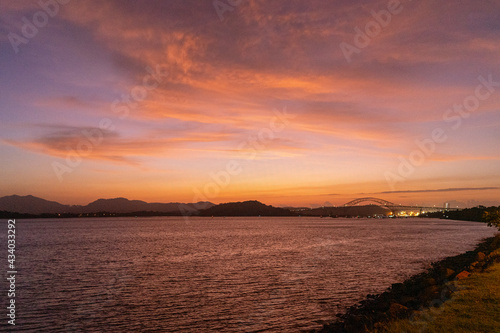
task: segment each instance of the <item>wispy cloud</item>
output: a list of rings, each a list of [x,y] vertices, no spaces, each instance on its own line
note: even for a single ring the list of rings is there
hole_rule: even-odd
[[[472,187],[468,188],[452,188],[442,189],[420,190],[408,190],[394,191],[390,191],[376,192],[371,194],[388,194],[409,193],[423,193],[444,192],[451,192],[472,191],[478,191],[499,190],[500,188],[500,187],[483,187],[477,188]],[[364,193],[359,193],[362,194]]]
[[[45,98],[40,100],[35,104],[38,106],[53,108],[63,109],[82,108],[91,108],[96,106],[92,103],[76,96],[60,96],[58,97],[53,97]]]
[[[10,145],[51,156],[64,158],[71,154],[77,154],[92,160],[99,160],[136,165],[140,164],[139,157],[161,157],[185,154],[190,150],[198,151],[202,150],[197,144],[223,142],[231,139],[231,134],[194,132],[189,130],[181,132],[177,131],[176,135],[154,131],[149,135],[145,135],[134,137],[125,137],[114,131],[91,127],[40,125],[36,127],[44,133],[29,139],[3,139],[4,142]]]
[[[110,118],[116,128],[102,132],[103,141],[84,158],[103,163],[133,165],[155,164],[172,167],[187,180],[224,160],[239,157],[239,144],[268,126],[274,110],[285,107],[295,115],[292,121],[262,147],[254,165],[247,169],[250,187],[267,174],[262,169],[278,170],[271,181],[261,181],[279,196],[289,188],[299,188],[294,194],[322,196],[330,191],[341,193],[376,191],[385,180],[383,175],[400,156],[408,156],[418,140],[428,138],[435,128],[442,127],[450,138],[426,160],[417,179],[427,179],[429,188],[451,186],[447,189],[385,192],[379,194],[463,192],[473,183],[464,180],[463,174],[489,178],[476,186],[494,184],[499,175],[497,148],[499,98],[487,99],[463,124],[462,133],[452,133],[443,121],[444,112],[473,92],[479,75],[493,75],[495,81],[500,81],[500,42],[500,1],[444,1],[436,2],[404,1],[404,10],[348,65],[338,44],[352,41],[357,27],[363,28],[372,17],[371,12],[387,8],[386,0],[294,1],[244,1],[223,23],[218,18],[211,1],[182,0],[137,2],[129,1],[72,1],[34,38],[15,56],[6,34],[21,31],[24,16],[31,18],[40,8],[37,2],[0,0],[2,7],[0,58],[2,65],[2,111],[0,115],[2,143],[17,147],[26,152],[62,158],[85,138],[81,130],[94,131],[103,118]],[[168,73],[154,90],[148,91],[147,97],[132,106],[126,119],[120,119],[112,104],[142,85],[147,69],[158,65]],[[169,166],[173,159],[187,161],[196,160],[197,165],[186,169],[187,162]],[[301,189],[312,177],[320,188]],[[352,190],[347,184],[356,180],[362,181]],[[454,182],[438,182],[448,174]],[[39,126],[39,123],[66,125]],[[488,191],[479,187],[470,191]],[[337,190],[335,183],[346,187]]]

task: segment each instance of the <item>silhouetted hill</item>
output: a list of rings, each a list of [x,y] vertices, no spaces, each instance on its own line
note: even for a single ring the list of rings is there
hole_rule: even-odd
[[[179,206],[182,203],[149,203],[138,200],[129,200],[125,198],[115,198],[113,199],[99,199],[83,207],[82,212],[86,213],[99,212],[105,212],[124,213],[144,211],[165,212],[179,212]],[[209,202],[200,203],[194,204],[182,204],[182,205],[188,206],[192,209],[196,209],[196,207],[205,208],[214,206],[214,204]],[[188,209],[190,208],[184,207]]]
[[[195,211],[208,207],[214,206],[214,204],[209,202],[191,203],[187,204],[175,203],[149,203],[138,200],[129,200],[125,198],[103,199],[99,199],[85,206],[76,206],[64,205],[53,201],[49,201],[29,195],[27,196],[20,196],[14,195],[0,198],[0,211],[12,212],[26,214],[62,214],[66,213],[79,214],[104,212],[117,213],[150,212],[181,214],[180,205],[184,210]]]
[[[257,201],[246,201],[244,202],[235,202],[220,204],[204,210],[200,211],[200,216],[268,216],[293,216],[297,215],[286,209],[278,208],[263,204]]]
[[[378,215],[386,215],[391,211],[386,208],[381,207],[376,205],[366,205],[364,206],[336,207],[325,207],[302,211],[300,213],[301,215],[312,216],[324,216],[341,217],[362,216],[362,217]]]
[[[73,206],[65,205],[61,204],[57,202],[45,200],[31,195],[25,196],[11,195],[13,196],[6,196],[0,198],[0,210],[5,211],[21,213],[35,214],[52,213],[63,213],[70,212]]]

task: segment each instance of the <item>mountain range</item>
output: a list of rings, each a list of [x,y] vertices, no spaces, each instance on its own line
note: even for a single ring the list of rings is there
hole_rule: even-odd
[[[210,202],[204,202],[183,204],[181,203],[149,203],[138,200],[129,200],[125,198],[99,199],[84,206],[80,205],[65,205],[54,201],[50,201],[30,195],[24,196],[13,195],[0,198],[0,211],[27,214],[61,214],[66,213],[79,214],[103,212],[124,213],[129,213],[143,211],[147,211],[165,213],[180,213],[181,206],[185,210],[196,211],[200,208],[209,208],[215,205]]]
[[[50,201],[30,195],[24,196],[13,195],[0,198],[0,216],[9,218],[14,214],[28,214],[32,217],[52,217],[40,215],[63,215],[67,217],[88,216],[108,216],[124,215],[130,214],[144,216],[166,215],[189,216],[295,216],[299,215],[308,216],[363,216],[388,215],[389,211],[385,208],[374,205],[347,207],[325,207],[313,209],[281,208],[266,205],[258,201],[252,201],[224,203],[216,205],[210,202],[186,203],[149,203],[138,200],[129,200],[125,198],[101,199],[96,200],[86,205],[65,205],[54,201]]]

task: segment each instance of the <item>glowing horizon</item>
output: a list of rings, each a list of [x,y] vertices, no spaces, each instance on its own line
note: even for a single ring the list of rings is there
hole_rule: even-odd
[[[500,141],[500,42],[500,4],[444,1],[437,5],[412,1],[338,1],[334,3],[282,1],[245,1],[233,6],[226,2],[152,1],[147,3],[46,0],[50,7],[27,1],[2,1],[0,52],[2,71],[0,152],[3,157],[0,195],[31,195],[68,204],[86,204],[99,198],[123,197],[151,202],[196,202],[198,198],[216,203],[251,200],[279,206],[339,205],[357,197],[372,196],[403,204],[441,205],[446,202],[500,205],[500,157],[497,146]],[[222,2],[231,7],[213,6]]]

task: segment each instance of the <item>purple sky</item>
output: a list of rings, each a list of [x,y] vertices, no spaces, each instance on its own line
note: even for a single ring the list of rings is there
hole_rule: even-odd
[[[195,201],[204,199],[216,202],[256,199],[274,205],[341,204],[357,197],[374,196],[400,203],[440,204],[449,200],[500,205],[500,3],[496,1],[242,1],[234,7],[226,1],[61,1],[46,1],[49,5],[44,11],[37,1],[0,1],[0,6],[0,152],[2,159],[0,195],[30,194],[65,203],[83,204],[100,197],[125,197],[150,201]]]

